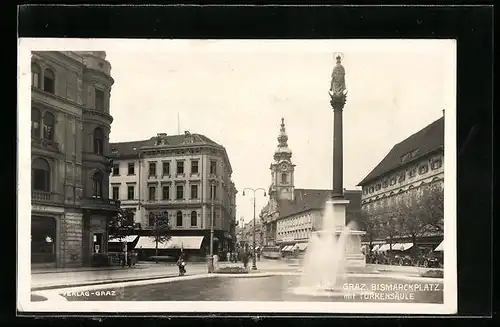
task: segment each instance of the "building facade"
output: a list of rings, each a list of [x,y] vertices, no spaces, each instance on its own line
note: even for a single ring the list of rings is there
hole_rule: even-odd
[[[141,141],[112,143],[113,163],[110,178],[109,193],[121,202],[123,208],[135,211],[135,222],[141,224],[141,235],[149,235],[154,225],[154,217],[152,213],[158,211],[167,212],[172,235],[178,237],[198,236],[204,238],[197,249],[205,254],[209,252],[210,243],[209,238],[213,211],[214,241],[214,252],[226,251],[234,248],[236,220],[236,188],[231,178],[232,168],[225,148],[203,135],[186,132],[182,135],[174,135],[160,134],[148,140]]]
[[[113,119],[109,110],[111,89],[114,81],[110,74],[111,66],[107,60],[105,52],[72,52],[45,51],[32,53],[31,70],[31,107],[32,169],[31,264],[62,267],[77,266],[90,264],[93,252],[107,252],[108,219],[115,215],[120,203],[109,198],[108,191],[109,161],[107,154],[109,147],[109,135]]]
[[[292,161],[292,152],[288,146],[288,138],[285,127],[284,119],[282,119],[278,141],[278,146],[273,156],[274,162],[270,165],[271,175],[271,184],[269,188],[269,201],[260,213],[263,233],[263,243],[266,245],[279,246],[283,247],[289,245],[298,244],[304,249],[313,231],[321,229],[323,213],[325,203],[331,196],[331,190],[311,189],[301,189],[295,188],[294,181],[295,166]],[[355,190],[345,190],[345,198],[350,201],[347,208],[346,217],[346,223],[359,219],[361,208],[361,191]]]
[[[382,217],[386,217],[395,211],[398,205],[404,201],[422,196],[423,191],[435,186],[442,188],[444,184],[444,112],[442,117],[394,146],[382,160],[359,184],[362,188],[361,204],[363,213],[372,219],[377,219],[377,230],[381,231],[374,241],[378,243],[382,240],[388,242],[388,236],[381,236],[390,229],[395,229],[395,234],[389,238],[394,238],[393,242],[409,242],[411,237],[403,232],[400,226],[385,226]],[[429,243],[436,246],[442,239],[444,232],[437,230],[423,233],[420,242],[424,244]]]

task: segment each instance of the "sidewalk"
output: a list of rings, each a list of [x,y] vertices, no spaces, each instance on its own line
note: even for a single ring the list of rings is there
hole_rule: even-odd
[[[147,263],[145,264],[138,264],[132,268],[124,267],[120,268],[110,267],[106,269],[86,269],[72,270],[54,269],[55,273],[51,273],[46,270],[42,272],[32,272],[31,277],[31,290],[38,290],[71,287],[119,282],[161,278],[178,276],[178,268],[174,264],[154,263]],[[188,270],[187,275],[200,274],[207,272],[206,264],[193,264],[188,266]]]
[[[100,284],[153,279],[178,276],[178,267],[173,263],[162,263],[142,262],[132,267],[110,267],[94,268],[86,267],[61,269],[51,268],[33,270],[31,276],[31,287],[32,291],[38,290],[80,286]],[[296,270],[298,267],[292,267],[283,261],[261,260],[256,263],[258,268],[257,272],[282,271]],[[207,263],[199,262],[188,263],[186,276],[192,275],[207,274]],[[239,266],[244,267],[242,263],[219,262],[219,267],[234,266]],[[253,264],[250,260],[249,267]]]

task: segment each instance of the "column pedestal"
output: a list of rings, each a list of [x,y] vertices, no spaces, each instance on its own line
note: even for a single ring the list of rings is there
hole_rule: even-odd
[[[347,242],[346,243],[346,268],[362,268],[366,266],[366,262],[364,254],[361,251],[361,237],[366,234],[366,232],[357,230],[350,229]],[[349,200],[338,198],[340,199],[332,199],[327,201],[327,206],[333,206],[333,217],[335,229],[335,235],[337,239],[346,227],[346,210]]]

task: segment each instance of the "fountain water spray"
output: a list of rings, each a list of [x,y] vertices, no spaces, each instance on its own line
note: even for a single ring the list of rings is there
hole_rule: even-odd
[[[345,226],[339,226],[335,224],[335,214],[332,203],[328,200],[324,211],[321,231],[312,233],[304,259],[303,272],[300,283],[300,287],[304,288],[329,291],[340,291],[346,274],[346,253],[351,245],[350,238],[354,225],[354,221]]]

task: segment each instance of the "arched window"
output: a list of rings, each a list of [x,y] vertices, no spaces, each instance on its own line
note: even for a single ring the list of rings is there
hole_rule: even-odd
[[[54,139],[54,135],[55,115],[48,111],[44,113],[43,120],[43,137],[44,139],[52,141]]]
[[[100,172],[96,172],[93,176],[93,187],[94,192],[93,197],[98,198],[102,198],[102,192],[103,178],[103,174]]]
[[[33,190],[48,192],[50,192],[50,167],[48,163],[45,159],[38,158],[33,161],[32,166],[32,186]]]
[[[94,153],[97,154],[102,155],[103,153],[103,143],[104,135],[101,128],[96,128],[94,131],[93,135],[94,141],[93,140],[94,148]]]
[[[31,65],[31,69],[32,85],[33,87],[38,88],[40,87],[40,80],[41,70],[39,66],[37,64],[33,63]]]
[[[191,214],[191,225],[192,227],[196,227],[198,223],[197,214],[197,212],[196,211],[192,211]]]
[[[182,211],[181,213],[181,211],[177,211],[176,216],[176,223],[177,227],[182,227],[183,223]]]
[[[41,114],[39,110],[35,108],[32,108],[31,111],[31,133],[33,137],[41,138],[40,137],[40,132],[41,118]]]
[[[50,93],[54,94],[55,92],[55,76],[53,71],[49,69],[46,69],[44,72],[44,81],[43,90]]]
[[[286,173],[282,173],[281,178],[282,183],[287,183],[287,175]]]

